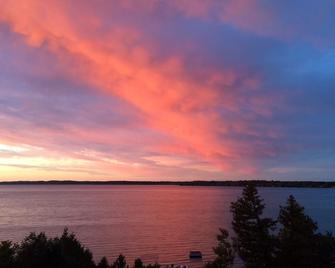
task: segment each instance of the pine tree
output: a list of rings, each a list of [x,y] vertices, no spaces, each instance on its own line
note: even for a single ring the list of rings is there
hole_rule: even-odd
[[[265,207],[262,200],[258,194],[257,189],[252,185],[247,185],[243,190],[242,197],[231,204],[231,211],[233,214],[233,219],[232,223],[233,229],[236,235],[234,239],[234,246],[239,256],[244,262],[247,268],[254,268],[271,267],[274,257],[275,239],[271,232],[275,226],[275,222],[270,218],[262,218],[262,214]]]
[[[116,261],[113,263],[112,268],[126,268],[127,264],[126,266],[126,261],[124,256],[120,254]]]
[[[141,259],[140,258],[136,258],[138,259],[135,259],[134,264],[134,268],[144,268],[145,267]]]
[[[106,257],[103,257],[100,261],[96,267],[99,268],[108,268],[110,267],[108,263],[108,261]]]
[[[330,264],[334,261],[334,250],[335,246],[334,237],[330,234],[323,235],[317,232],[318,228],[317,223],[312,220],[309,216],[304,213],[304,207],[299,205],[293,196],[289,196],[286,206],[280,208],[280,211],[278,220],[282,227],[279,231],[278,235],[279,241],[279,248],[277,261],[279,267],[305,268],[308,267],[314,268],[323,267],[334,267],[334,263]]]
[[[17,246],[10,241],[3,241],[1,242],[0,243],[0,268],[13,268],[14,262],[15,251],[17,247]]]
[[[217,247],[213,248],[213,250],[216,255],[216,257],[214,261],[206,264],[206,268],[227,268],[232,267],[232,266],[234,262],[234,258],[235,256],[233,248],[231,244],[228,240],[229,236],[228,231],[225,230],[220,228],[220,234],[217,235],[218,244]]]
[[[326,234],[318,234],[317,237],[317,245],[318,251],[317,253],[319,257],[319,261],[320,267],[335,268],[335,237],[330,232],[326,232]]]

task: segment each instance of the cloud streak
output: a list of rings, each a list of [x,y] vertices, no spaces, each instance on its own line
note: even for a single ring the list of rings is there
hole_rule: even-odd
[[[27,144],[43,147],[42,157],[68,157],[79,161],[82,170],[92,170],[103,168],[107,171],[97,177],[132,177],[165,176],[184,179],[187,173],[199,176],[221,178],[228,177],[232,178],[262,176],[269,167],[264,164],[265,159],[279,159],[299,150],[303,146],[290,141],[292,134],[286,130],[287,124],[282,119],[295,104],[299,89],[285,72],[284,65],[275,55],[279,52],[290,60],[289,52],[293,49],[289,44],[301,36],[310,50],[320,50],[319,44],[326,48],[332,40],[311,34],[297,21],[290,31],[286,31],[285,18],[276,3],[266,4],[261,1],[241,1],[172,1],[165,3],[161,1],[98,1],[94,5],[87,1],[23,1],[3,1],[0,12],[2,61],[1,94],[3,102],[0,120],[3,127],[0,133],[5,147],[17,144]],[[210,35],[211,40],[204,41],[203,37]],[[236,50],[236,46],[242,48],[244,52]],[[54,159],[54,169],[59,164]],[[22,162],[30,162],[29,157]],[[38,131],[30,135],[31,130]],[[294,19],[288,14],[289,20]]]

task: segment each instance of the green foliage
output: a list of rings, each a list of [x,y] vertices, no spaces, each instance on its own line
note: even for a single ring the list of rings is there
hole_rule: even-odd
[[[228,240],[229,235],[227,230],[221,229],[220,230],[220,234],[217,235],[218,244],[217,247],[213,248],[213,250],[216,255],[215,261],[207,263],[206,266],[208,268],[228,268],[233,266],[235,254],[233,248],[231,244]]]
[[[271,267],[274,257],[275,238],[271,233],[275,226],[275,221],[269,218],[262,218],[262,214],[265,206],[262,199],[259,197],[256,187],[249,185],[244,188],[241,198],[231,204],[231,211],[233,214],[233,219],[232,224],[236,237],[234,240],[234,245],[240,258],[244,261],[247,268],[254,268]]]

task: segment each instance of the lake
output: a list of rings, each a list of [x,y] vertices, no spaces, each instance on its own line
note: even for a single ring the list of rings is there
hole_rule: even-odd
[[[202,263],[213,258],[212,247],[216,245],[216,236],[219,227],[230,229],[231,215],[229,211],[230,202],[235,201],[240,194],[242,189],[237,187],[202,187],[158,186],[58,185],[8,185],[0,187],[0,240],[9,240],[19,241],[31,231],[43,231],[50,235],[59,235],[65,226],[75,232],[80,240],[93,252],[95,259],[106,256],[111,260],[121,253],[127,257],[127,261],[132,264],[134,258],[140,257],[147,263],[156,261],[163,264],[187,264],[193,267],[201,267]],[[274,217],[278,214],[279,205],[284,204],[289,194],[293,194],[301,204],[305,206],[307,213],[317,220],[322,231],[328,230],[335,232],[335,189],[287,188],[258,188],[266,203],[266,214]],[[203,261],[190,262],[188,256],[189,250],[201,250],[205,256]]]

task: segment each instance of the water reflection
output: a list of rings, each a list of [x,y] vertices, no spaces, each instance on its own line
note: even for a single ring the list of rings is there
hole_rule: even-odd
[[[163,264],[187,264],[193,267],[200,267],[206,261],[212,258],[212,248],[216,243],[215,238],[219,227],[229,228],[231,218],[229,208],[230,204],[241,192],[241,188],[211,187],[146,186],[63,186],[59,185],[47,186],[19,186],[0,186],[0,240],[8,239],[21,240],[29,231],[44,231],[50,235],[59,234],[65,226],[76,232],[80,240],[84,242],[93,252],[96,258],[107,256],[111,259],[122,253],[132,262],[136,257],[141,257],[145,263],[156,261]],[[267,210],[268,214],[275,214],[279,204],[284,202],[289,193],[296,193],[299,201],[312,207],[306,206],[307,212],[316,215],[321,227],[323,223],[322,215],[335,215],[334,190],[330,189],[278,189],[261,189],[260,191],[269,205]],[[203,254],[203,261],[190,261],[188,255],[190,250],[200,250]],[[326,221],[334,226],[335,218],[327,217]],[[310,201],[314,199],[313,206]]]

